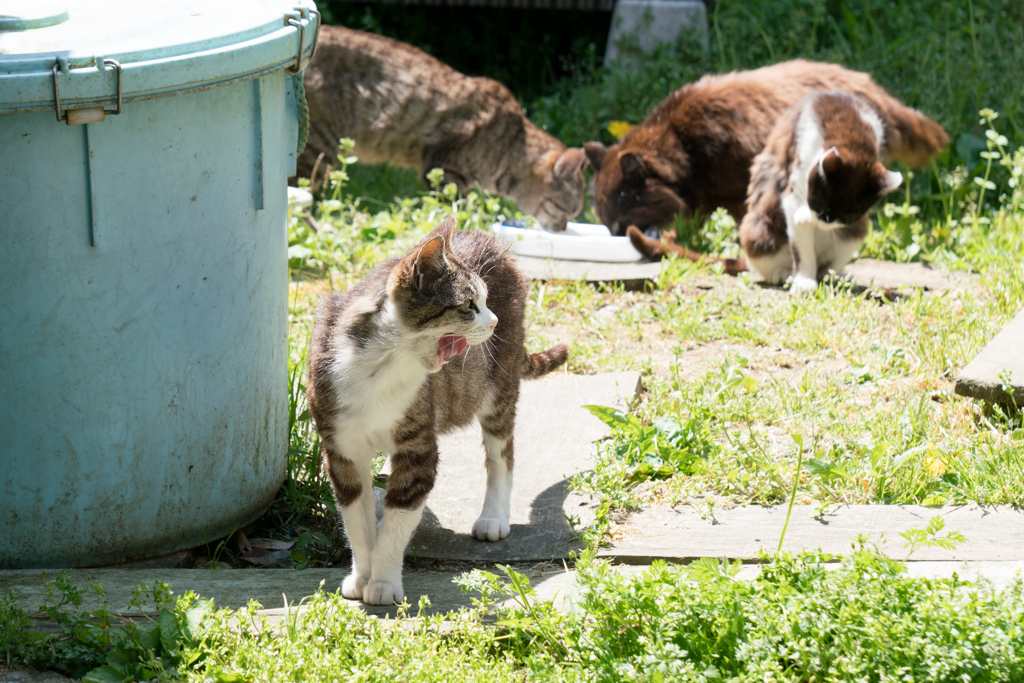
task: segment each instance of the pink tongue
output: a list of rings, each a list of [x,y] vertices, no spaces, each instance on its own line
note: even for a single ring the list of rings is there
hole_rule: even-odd
[[[463,336],[451,333],[447,333],[441,337],[438,344],[438,354],[441,358],[443,362],[449,358],[461,355],[467,345],[467,339]]]

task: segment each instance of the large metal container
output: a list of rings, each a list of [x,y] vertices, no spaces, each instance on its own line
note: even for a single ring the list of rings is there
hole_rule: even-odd
[[[287,445],[287,334],[286,177],[294,172],[298,119],[290,71],[302,69],[314,50],[319,17],[311,0],[182,0],[141,4],[133,0],[64,0],[60,6],[35,0],[0,8],[0,567],[90,566],[161,555],[217,538],[258,515],[273,498],[285,474]]]

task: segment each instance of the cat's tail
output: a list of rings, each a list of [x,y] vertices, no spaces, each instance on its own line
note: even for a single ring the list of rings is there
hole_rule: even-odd
[[[917,168],[926,166],[932,156],[942,151],[949,144],[949,137],[939,124],[915,109],[893,102],[884,111],[887,120],[886,142],[891,158]]]
[[[568,357],[568,347],[562,342],[545,351],[532,354],[524,353],[520,377],[524,379],[531,379],[540,377],[544,375],[565,363]]]
[[[741,272],[748,270],[748,266],[744,258],[734,259],[724,259],[702,254],[685,248],[671,241],[664,242],[645,236],[636,226],[628,226],[627,235],[635,248],[646,258],[651,261],[660,261],[669,253],[695,262],[703,260],[709,262],[721,262],[724,266],[724,273],[734,276]]]

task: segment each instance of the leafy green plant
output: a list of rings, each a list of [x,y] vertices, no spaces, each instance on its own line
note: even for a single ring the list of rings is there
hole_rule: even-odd
[[[611,428],[616,442],[613,451],[615,457],[627,467],[628,481],[637,482],[652,479],[664,479],[677,474],[692,474],[700,471],[703,459],[708,458],[708,451],[714,448],[714,444],[708,440],[697,421],[692,420],[681,423],[673,418],[656,418],[653,424],[645,425],[637,416],[604,406],[588,405],[583,407]]]
[[[884,557],[867,539],[860,539],[843,558],[819,552],[762,554],[757,572],[746,573],[741,563],[706,558],[683,567],[659,561],[628,577],[587,551],[578,558],[571,610],[556,609],[553,601],[540,599],[526,576],[504,565],[494,572],[474,570],[455,579],[472,598],[473,609],[428,615],[429,599],[421,597],[417,617],[404,605],[397,608],[397,620],[381,620],[353,607],[337,593],[322,590],[296,604],[286,601],[284,618],[273,625],[256,601],[239,610],[213,610],[211,604],[188,593],[171,606],[167,586],[140,587],[132,604],[141,609],[144,594],[162,604],[157,617],[117,626],[103,610],[78,611],[85,591],[70,584],[66,575],[55,582],[46,606],[66,629],[62,635],[17,631],[18,642],[0,641],[20,664],[29,642],[35,653],[52,653],[54,643],[76,644],[85,681],[171,680],[216,681],[400,680],[495,683],[531,680],[571,683],[615,681],[728,681],[771,680],[785,683],[818,680],[841,682],[917,680],[990,682],[1015,681],[1024,676],[1024,580],[1018,578],[999,591],[984,581],[908,577],[905,563]],[[906,536],[912,544],[957,542],[952,533],[940,538],[941,524],[933,520],[926,529]],[[31,631],[24,613],[9,599],[0,600],[0,610]],[[44,668],[54,659],[32,660]]]
[[[909,550],[904,562],[910,557],[917,548],[937,548],[949,550],[955,549],[957,545],[965,543],[967,539],[960,533],[955,531],[949,532],[941,538],[938,534],[945,528],[945,522],[940,515],[936,515],[931,518],[924,529],[911,529],[899,534],[906,540],[905,547]]]
[[[110,683],[134,680],[180,680],[186,669],[198,661],[200,653],[186,650],[195,642],[201,623],[212,611],[212,604],[189,593],[174,601],[171,597],[170,584],[158,581],[152,585],[142,584],[135,589],[129,604],[129,613],[144,615],[139,620],[111,614],[105,600],[103,588],[98,583],[82,589],[73,584],[67,571],[62,571],[48,583],[45,601],[33,612],[27,612],[17,605],[12,595],[0,600],[0,650],[6,650],[8,662],[26,663],[37,668],[66,670],[87,683]],[[39,632],[33,628],[33,621],[46,618],[61,630],[57,634]],[[100,606],[88,610],[81,608],[86,598],[98,601]]]

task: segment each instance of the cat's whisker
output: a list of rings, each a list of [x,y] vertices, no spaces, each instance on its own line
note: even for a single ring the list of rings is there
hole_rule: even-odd
[[[482,279],[488,275],[494,267],[498,265],[497,259],[491,259],[492,262],[486,270],[483,270],[480,275]],[[486,261],[485,263],[481,265],[487,265]]]
[[[490,349],[487,349],[487,353],[491,356],[491,358],[494,362],[501,371],[508,376],[511,376],[501,365],[495,357],[491,352]],[[486,347],[490,342],[489,338],[481,346]]]

